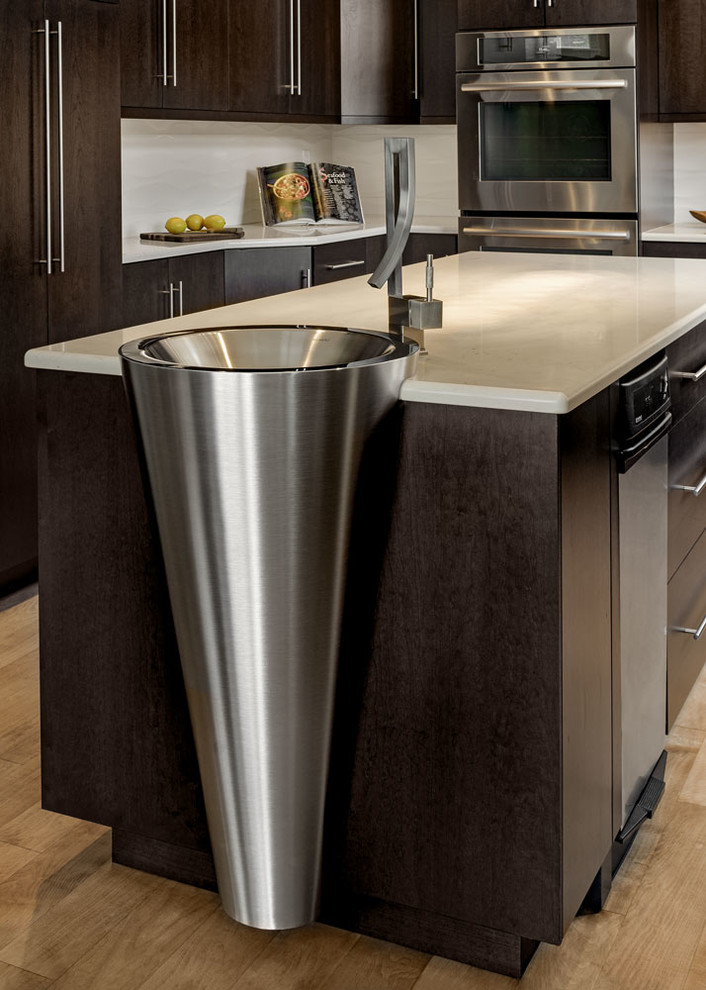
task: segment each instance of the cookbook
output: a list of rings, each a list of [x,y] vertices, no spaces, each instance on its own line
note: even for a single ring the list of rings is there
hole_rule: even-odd
[[[263,219],[265,226],[328,224],[363,224],[363,215],[353,167],[320,162],[307,165],[301,161],[257,168],[257,173]]]

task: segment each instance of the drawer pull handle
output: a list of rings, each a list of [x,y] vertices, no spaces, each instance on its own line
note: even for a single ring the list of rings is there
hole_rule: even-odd
[[[688,634],[693,636],[694,640],[698,640],[706,627],[706,617],[705,615],[701,622],[697,628],[677,627],[671,627],[671,631]]]
[[[670,377],[687,379],[697,383],[706,373],[706,364],[705,364],[695,372],[670,371]]]
[[[701,479],[695,486],[679,485],[670,485],[671,490],[676,490],[688,492],[697,497],[706,489],[706,474]]]
[[[339,263],[333,264],[329,264],[325,265],[325,269],[330,271],[348,268],[366,264],[364,259],[359,260],[355,260]]]

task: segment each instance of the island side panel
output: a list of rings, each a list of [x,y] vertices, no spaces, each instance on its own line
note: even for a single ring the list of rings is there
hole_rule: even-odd
[[[40,597],[40,650],[42,798],[44,808],[115,827],[114,859],[192,883],[214,886],[214,873],[194,746],[159,549],[145,502],[135,442],[121,377],[41,371],[37,377],[40,397]]]
[[[355,631],[343,640],[339,705],[331,773],[327,845],[324,872],[324,917],[427,950],[415,933],[409,917],[414,911],[437,915],[443,928],[482,926],[491,934],[514,933],[519,958],[520,938],[558,942],[562,936],[561,671],[561,550],[559,436],[558,418],[552,415],[426,404],[406,403],[390,532],[383,563],[369,664]],[[489,966],[461,936],[444,944],[444,954]],[[399,925],[391,923],[390,905],[398,906]],[[356,740],[354,753],[345,750],[352,735]]]
[[[564,929],[568,928],[583,900],[592,881],[610,853],[613,837],[612,814],[612,685],[611,487],[616,473],[610,446],[611,426],[609,390],[605,390],[562,419],[562,457],[563,738]]]

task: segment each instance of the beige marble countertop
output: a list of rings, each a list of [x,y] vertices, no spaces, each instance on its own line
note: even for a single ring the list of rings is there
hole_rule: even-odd
[[[236,239],[221,238],[211,241],[198,241],[190,243],[147,241],[136,238],[123,239],[123,264],[190,254],[246,248],[312,246],[386,234],[385,218],[372,216],[360,225],[315,225],[267,227],[261,224],[242,224],[244,237]],[[415,218],[412,227],[412,233],[458,233],[458,217],[421,217]]]
[[[695,219],[692,219],[643,231],[641,237],[642,241],[660,241],[689,242],[693,243],[706,242],[706,224],[702,223]]]
[[[405,400],[559,413],[571,410],[706,318],[706,260],[469,252],[437,261],[434,296],[444,301],[444,328],[427,332],[428,355],[420,358],[415,377],[406,381],[400,395]],[[118,347],[127,340],[175,330],[248,324],[323,324],[387,330],[386,294],[369,286],[365,276],[31,350],[26,355],[28,367],[118,375],[121,371]],[[404,292],[424,293],[424,264],[404,268]]]

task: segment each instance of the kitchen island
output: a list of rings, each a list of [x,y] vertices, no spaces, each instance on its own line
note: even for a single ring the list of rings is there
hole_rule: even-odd
[[[321,920],[518,976],[540,940],[559,942],[582,902],[599,907],[614,833],[612,781],[613,643],[611,574],[615,520],[615,468],[612,451],[615,380],[664,347],[703,346],[704,266],[701,262],[599,257],[466,254],[438,262],[435,295],[444,301],[444,329],[427,331],[428,355],[403,387],[395,421],[398,456],[392,463],[371,447],[363,467],[354,523],[328,794]],[[200,885],[214,882],[200,787],[159,549],[144,493],[116,350],[123,341],[167,330],[258,323],[316,323],[387,329],[387,299],[361,279],[347,281],[31,351],[26,363],[40,370],[40,572],[43,799],[49,809],[112,825],[115,860]],[[405,269],[405,291],[423,291],[423,267]],[[691,456],[706,456],[702,434]]]

